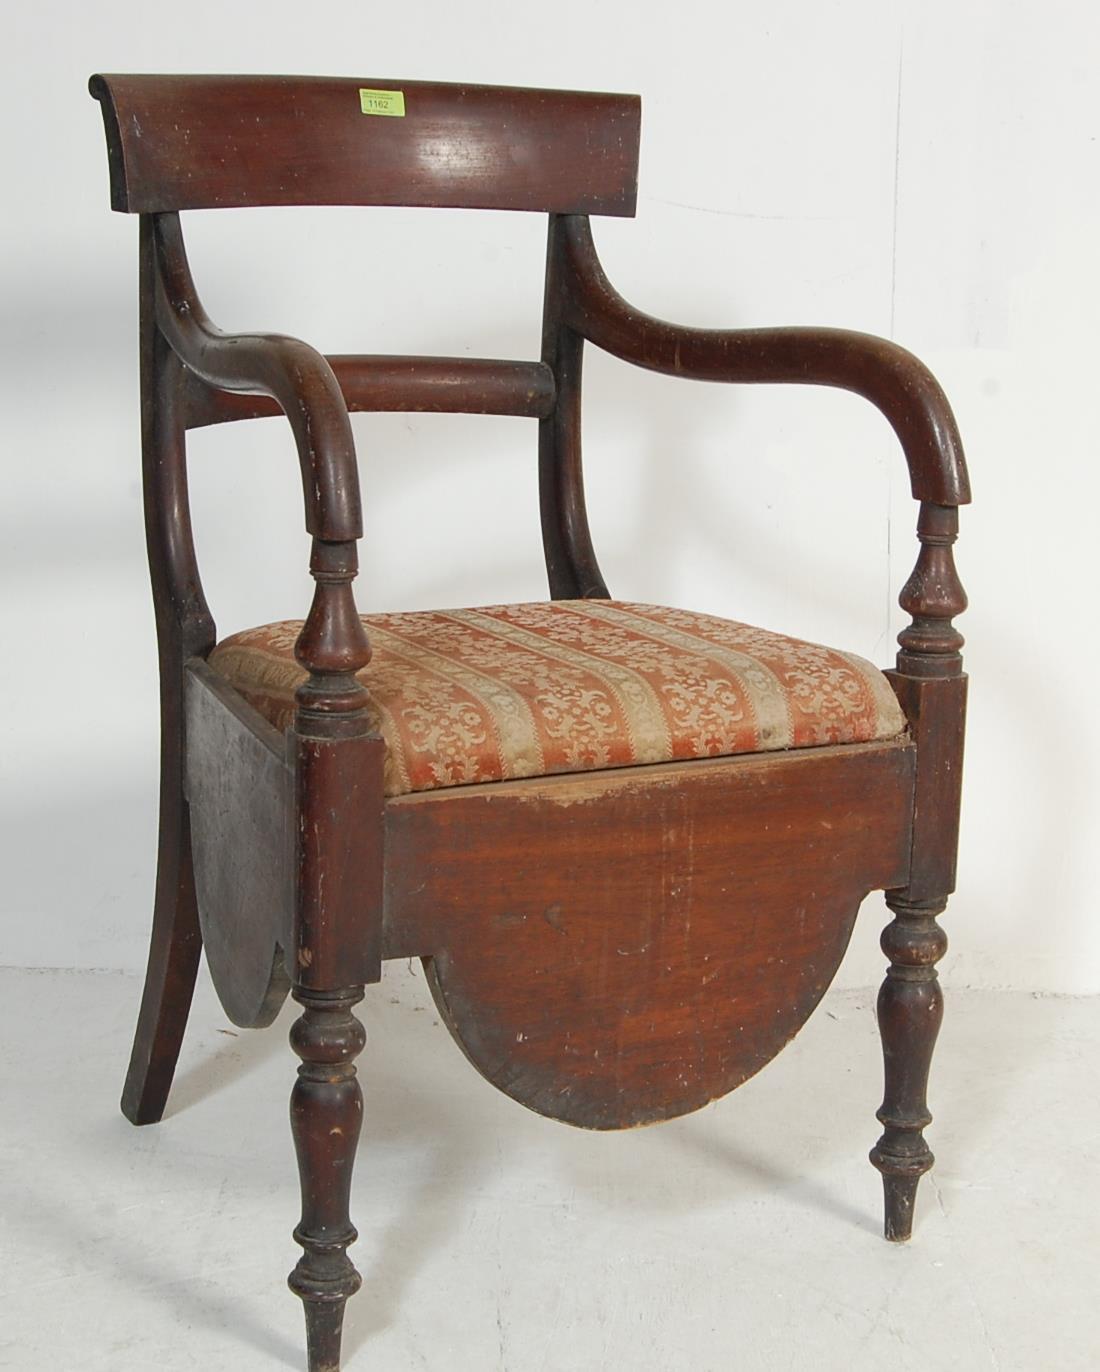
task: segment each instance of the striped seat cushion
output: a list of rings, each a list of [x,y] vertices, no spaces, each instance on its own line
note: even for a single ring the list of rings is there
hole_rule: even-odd
[[[364,615],[373,659],[360,674],[387,745],[386,794],[649,763],[884,739],[904,731],[905,720],[885,676],[857,656],[708,615],[641,604],[590,600],[505,605],[476,609]],[[276,728],[285,729],[293,719],[295,689],[306,677],[292,655],[300,620],[251,628],[219,643],[209,660]]]

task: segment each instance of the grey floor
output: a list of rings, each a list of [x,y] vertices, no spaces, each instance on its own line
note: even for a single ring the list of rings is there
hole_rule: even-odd
[[[370,1041],[361,1066],[368,1108],[354,1191],[364,1289],[348,1308],[346,1372],[568,1372],[584,1370],[747,1372],[793,1369],[991,1369],[1064,1372],[1099,1368],[1100,1001],[954,991],[935,1065],[931,1140],[941,1162],[922,1188],[914,1242],[897,1248],[880,1239],[878,1181],[866,1161],[881,1081],[871,993],[832,992],[795,1043],[753,1082],[692,1118],[622,1135],[590,1135],[544,1121],[513,1105],[477,1077],[439,1024],[418,974],[399,964],[370,995],[365,1009]],[[294,1258],[295,1174],[285,1108],[294,1065],[285,1038],[291,1010],[268,1032],[232,1031],[203,982],[168,1117],[158,1126],[136,1131],[115,1110],[140,984],[122,975],[0,971],[5,1020],[0,1127],[0,1367],[24,1370],[227,1369],[242,1372],[303,1367],[300,1310],[282,1282]]]

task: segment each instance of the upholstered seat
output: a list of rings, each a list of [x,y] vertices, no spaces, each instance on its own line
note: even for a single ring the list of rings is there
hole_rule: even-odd
[[[388,795],[504,779],[887,738],[904,731],[905,719],[885,677],[869,663],[852,654],[700,613],[605,600],[572,600],[466,609],[363,616],[374,656],[361,674],[387,746],[385,785]],[[277,729],[293,722],[295,690],[307,677],[292,654],[302,623],[290,620],[240,632],[217,645],[209,660]]]

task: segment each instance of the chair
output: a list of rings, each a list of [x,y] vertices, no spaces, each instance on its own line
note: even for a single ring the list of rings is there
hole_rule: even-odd
[[[443,1020],[475,1067],[504,1092],[549,1118],[607,1130],[676,1117],[728,1092],[766,1064],[804,1023],[835,974],[863,896],[882,888],[893,917],[881,941],[890,966],[877,1005],[886,1065],[881,1137],[870,1154],[884,1181],[887,1238],[909,1238],[918,1178],[931,1167],[925,1087],[942,1009],[935,965],[947,946],[937,919],[954,885],[966,684],[953,617],[966,607],[951,551],[969,484],[956,426],[939,385],[913,356],[880,338],[830,329],[709,330],[680,327],[639,313],[610,285],[594,251],[589,216],[634,214],[640,104],[636,96],[349,79],[196,76],[94,76],[90,88],[105,118],[113,209],[140,215],[140,357],[145,512],[159,646],[163,729],[158,869],[150,960],[122,1109],[136,1125],[162,1117],[190,1004],[201,946],[226,1013],[242,1027],[270,1024],[289,991],[302,1009],[290,1037],[301,1063],[290,1101],[303,1204],[291,1287],[304,1301],[311,1372],[338,1368],[343,1307],[361,1281],[345,1251],[355,1238],[348,1207],[362,1103],[354,1065],[365,1039],[354,1010],[386,959],[420,957]],[[581,362],[586,342],[652,371],[711,381],[814,384],[854,391],[883,411],[901,443],[918,512],[919,556],[899,601],[909,615],[895,669],[882,673],[855,656],[711,616],[611,600],[592,547],[581,480]],[[539,362],[322,354],[291,337],[221,333],[204,313],[187,266],[179,210],[291,204],[440,206],[538,211],[549,215],[542,353]],[[539,488],[549,602],[359,618],[353,595],[362,514],[349,411],[500,413],[539,420]],[[300,462],[315,591],[306,617],[217,639],[197,570],[188,509],[185,444],[188,429],[281,413],[291,422]]]

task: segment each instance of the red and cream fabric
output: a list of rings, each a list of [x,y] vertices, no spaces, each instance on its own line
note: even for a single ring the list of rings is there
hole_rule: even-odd
[[[586,600],[363,616],[374,654],[360,678],[368,690],[387,749],[387,795],[473,783],[686,759],[882,739],[901,733],[906,723],[887,680],[871,664],[853,655],[703,614],[625,602]],[[273,725],[282,730],[293,720],[295,689],[306,677],[292,655],[300,620],[249,629],[218,644],[209,660]]]

